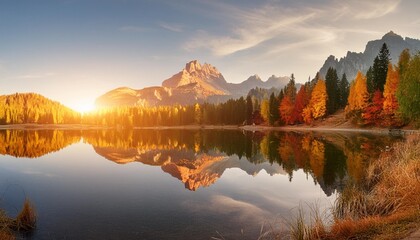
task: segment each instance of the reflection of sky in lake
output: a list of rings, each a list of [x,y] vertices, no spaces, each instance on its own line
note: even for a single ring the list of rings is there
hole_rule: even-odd
[[[237,167],[225,170],[222,177],[209,187],[199,188],[195,192],[187,190],[179,180],[164,172],[160,167],[134,163],[118,165],[96,154],[90,145],[77,143],[59,151],[34,159],[0,156],[0,175],[1,207],[13,214],[19,209],[26,195],[35,203],[39,217],[38,227],[33,237],[37,239],[84,239],[88,238],[101,239],[143,238],[147,239],[166,238],[199,238],[208,239],[212,236],[219,236],[216,231],[227,237],[239,236],[243,228],[245,236],[255,237],[263,223],[272,222],[283,217],[288,218],[291,210],[300,203],[311,202],[321,199],[331,202],[335,195],[327,199],[320,186],[315,186],[312,177],[307,175],[300,170],[294,173],[292,183],[287,175],[278,174],[271,176],[263,170],[253,177]]]

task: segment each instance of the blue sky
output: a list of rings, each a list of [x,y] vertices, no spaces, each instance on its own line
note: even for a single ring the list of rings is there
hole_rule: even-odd
[[[120,86],[127,86],[137,89],[153,85],[157,85],[183,68],[186,62],[195,59],[215,65],[229,82],[240,82],[257,73],[264,80],[273,74],[286,77],[294,73],[298,82],[303,82],[316,73],[330,54],[341,57],[349,50],[358,52],[363,51],[367,41],[380,38],[390,30],[404,36],[420,39],[420,2],[416,0],[375,0],[369,1],[309,0],[305,1],[283,0],[264,0],[258,1],[238,0],[78,0],[0,0],[0,94],[9,94],[17,92],[37,92],[77,109],[93,104],[95,98],[107,91]]]

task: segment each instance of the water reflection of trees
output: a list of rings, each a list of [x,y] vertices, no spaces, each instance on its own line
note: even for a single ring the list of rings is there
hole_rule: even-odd
[[[0,130],[0,154],[9,155],[16,157],[23,157],[34,158],[42,156],[51,152],[59,151],[61,149],[76,142],[80,141],[81,135],[81,131],[49,130]]]
[[[393,140],[388,136],[358,135],[282,132],[271,132],[267,133],[229,130],[173,130],[88,130],[80,131],[46,130],[27,131],[19,130],[8,130],[0,131],[0,153],[20,157],[39,157],[49,152],[56,151],[78,141],[83,137],[84,142],[92,145],[97,153],[106,158],[117,163],[138,162],[161,167],[164,171],[181,180],[187,188],[194,190],[201,186],[208,186],[214,183],[223,173],[228,168],[236,167],[240,168],[249,174],[256,174],[263,169],[271,174],[283,173],[288,175],[291,182],[296,171],[302,171],[313,178],[315,184],[319,184],[327,195],[341,189],[347,180],[362,181],[365,167],[369,160],[376,158],[385,147],[390,145]]]
[[[261,150],[264,156],[271,162],[278,162],[289,175],[289,179],[292,180],[294,171],[301,170],[313,177],[315,184],[319,184],[326,194],[330,195],[336,190],[341,190],[347,180],[361,181],[364,176],[366,167],[369,161],[378,157],[380,153],[396,139],[388,136],[381,136],[365,134],[332,134],[310,133],[280,132],[272,132],[265,137],[261,142]]]
[[[204,171],[203,165],[211,161],[213,165],[220,164],[220,155],[229,156],[235,155],[244,161],[257,165],[263,163],[278,164],[289,176],[291,182],[295,171],[301,170],[314,178],[315,184],[319,184],[326,194],[330,195],[336,190],[340,190],[348,179],[359,181],[363,178],[364,169],[369,159],[376,158],[382,149],[392,141],[390,137],[382,136],[358,135],[324,134],[285,132],[272,132],[264,134],[259,132],[246,132],[230,130],[172,130],[158,131],[150,130],[118,132],[114,131],[99,130],[94,132],[84,132],[84,140],[93,145],[98,153],[111,160],[118,162],[137,161],[152,165],[160,165],[164,170],[169,168],[164,166],[169,161],[179,167],[184,167],[188,169],[200,169]],[[130,153],[116,154],[117,149],[136,149]],[[113,147],[112,154],[108,154],[101,147]],[[128,159],[118,161],[114,156],[123,156]],[[206,166],[205,171],[209,171],[212,166]],[[205,161],[200,154],[206,154]],[[158,153],[160,161],[156,161]],[[219,160],[215,162],[213,156]],[[197,156],[201,156],[199,162]]]

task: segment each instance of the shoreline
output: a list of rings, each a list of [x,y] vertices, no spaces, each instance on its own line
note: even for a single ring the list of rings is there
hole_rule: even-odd
[[[269,131],[295,131],[338,132],[368,133],[381,134],[401,135],[402,134],[420,134],[420,130],[416,129],[401,129],[379,128],[366,128],[330,126],[320,126],[312,127],[304,125],[290,126],[274,126],[252,125],[193,125],[171,126],[136,127],[130,128],[113,127],[93,125],[77,124],[11,124],[9,125],[0,125],[0,130],[14,129],[15,130],[52,130],[56,129],[63,130],[106,130],[117,129],[122,130],[122,129],[145,130],[165,130],[172,129],[189,130],[210,129],[233,130],[256,131],[266,132]]]

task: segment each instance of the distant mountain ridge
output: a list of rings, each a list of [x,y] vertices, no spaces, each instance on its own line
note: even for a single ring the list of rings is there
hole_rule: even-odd
[[[110,91],[97,98],[96,105],[101,107],[106,106],[154,106],[179,104],[183,105],[206,102],[222,102],[232,98],[237,98],[247,95],[250,89],[258,87],[263,88],[283,88],[288,82],[290,77],[277,77],[273,75],[266,81],[262,81],[258,75],[251,76],[246,80],[240,83],[228,83],[220,72],[213,66],[207,63],[201,65],[196,59],[187,63],[181,71],[162,82],[162,86],[157,86],[149,87],[138,90],[126,87],[121,87]]]
[[[394,65],[397,63],[401,52],[405,49],[409,49],[411,54],[413,54],[420,50],[420,40],[407,37],[405,39],[391,30],[380,39],[371,41],[368,42],[363,53],[352,52],[348,51],[346,56],[339,59],[332,55],[328,57],[319,71],[321,77],[324,79],[329,67],[335,68],[340,78],[344,72],[346,74],[349,81],[353,80],[359,70],[365,74],[369,68],[373,63],[374,59],[378,54],[384,42],[386,43],[390,53],[391,61]]]

